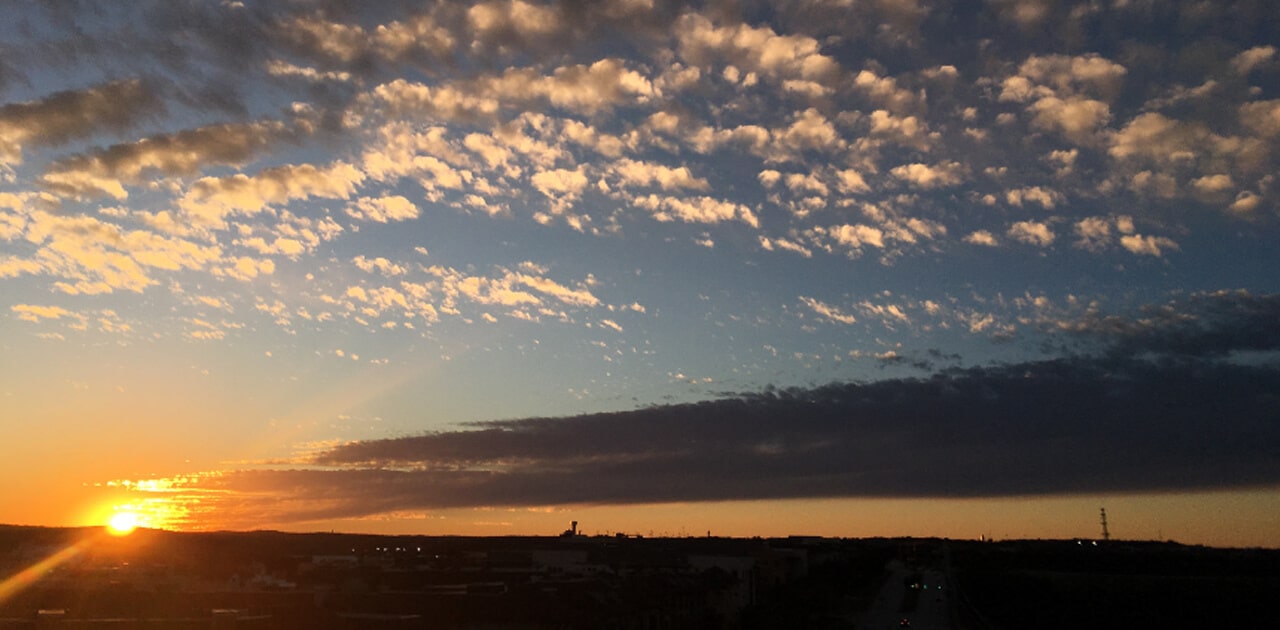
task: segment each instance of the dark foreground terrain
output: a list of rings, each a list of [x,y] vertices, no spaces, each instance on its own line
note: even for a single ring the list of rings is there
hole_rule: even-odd
[[[1280,589],[1280,551],[1214,549],[1165,543],[1069,541],[1014,541],[994,543],[924,539],[829,539],[806,537],[770,539],[595,537],[584,536],[477,538],[278,533],[181,533],[141,530],[117,539],[94,529],[0,528],[0,628],[430,628],[437,629],[882,628],[908,618],[916,628],[1278,628],[1280,617],[1270,601]]]

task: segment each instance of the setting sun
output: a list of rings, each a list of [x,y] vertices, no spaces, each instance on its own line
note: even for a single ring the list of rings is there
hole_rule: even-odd
[[[108,532],[115,536],[124,536],[133,532],[139,526],[139,520],[136,514],[129,512],[120,512],[113,515],[108,522],[107,527]]]

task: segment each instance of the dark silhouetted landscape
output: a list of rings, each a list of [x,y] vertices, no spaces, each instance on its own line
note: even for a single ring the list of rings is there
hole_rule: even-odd
[[[1163,542],[1068,540],[966,541],[910,538],[840,539],[813,537],[764,538],[585,536],[574,527],[562,535],[542,537],[446,537],[260,532],[182,533],[140,529],[127,536],[111,537],[98,528],[0,527],[0,559],[7,579],[70,547],[77,552],[17,584],[10,578],[0,590],[0,628],[408,628],[461,629],[871,628],[896,627],[976,629],[1045,628],[1274,628],[1275,610],[1271,598],[1280,587],[1280,550],[1222,549]]]

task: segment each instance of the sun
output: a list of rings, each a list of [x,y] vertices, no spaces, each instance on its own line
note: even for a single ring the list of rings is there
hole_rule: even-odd
[[[110,518],[107,524],[107,531],[114,536],[125,536],[133,532],[139,525],[139,518],[137,514],[130,512],[118,512]]]

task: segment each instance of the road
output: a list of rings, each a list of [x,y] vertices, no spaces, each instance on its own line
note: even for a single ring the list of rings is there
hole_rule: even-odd
[[[899,560],[893,560],[887,567],[889,574],[875,600],[858,625],[859,630],[881,630],[898,629],[902,619],[908,619],[913,630],[949,630],[953,629],[951,607],[951,589],[945,581],[943,570],[929,568],[915,569],[909,568]],[[917,589],[913,608],[908,597],[907,579],[918,573],[921,588]],[[910,609],[904,610],[904,603]]]

